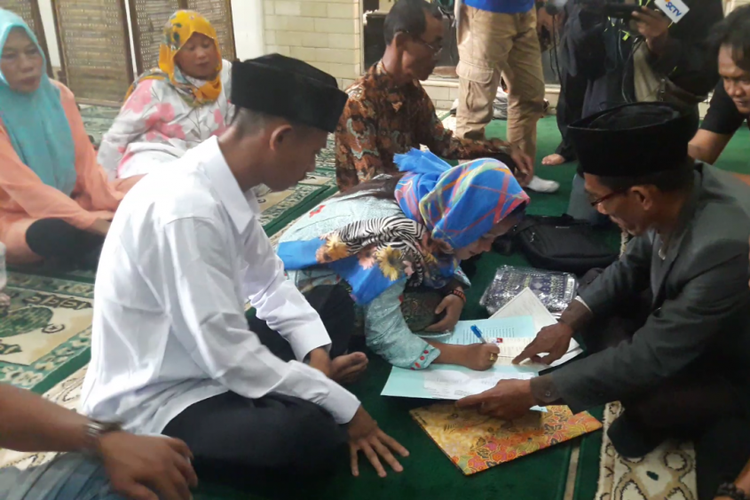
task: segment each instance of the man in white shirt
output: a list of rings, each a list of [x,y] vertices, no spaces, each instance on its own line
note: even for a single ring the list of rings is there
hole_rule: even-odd
[[[386,474],[378,455],[397,471],[403,470],[389,449],[407,457],[408,451],[380,430],[355,397],[326,375],[346,375],[363,367],[362,352],[331,361],[328,353],[347,349],[333,345],[320,316],[284,276],[284,269],[258,219],[260,208],[251,188],[262,183],[277,191],[288,189],[314,170],[316,154],[326,145],[327,132],[333,132],[346,100],[334,78],[300,61],[273,54],[233,65],[232,102],[239,108],[233,124],[218,138],[211,138],[162,171],[149,174],[124,199],[105,242],[96,281],[91,361],[82,394],[82,412],[100,420],[120,421],[126,429],[139,433],[161,433],[183,439],[193,451],[196,472],[235,469],[237,481],[247,474],[284,470],[288,476],[319,473],[333,466],[342,447],[349,441],[353,474],[358,476],[357,453],[363,451],[382,477]],[[243,307],[248,297],[268,327],[249,330]],[[276,355],[263,344],[277,331],[288,356],[275,347]],[[351,307],[339,291],[331,290],[329,302],[339,301],[342,308]]]

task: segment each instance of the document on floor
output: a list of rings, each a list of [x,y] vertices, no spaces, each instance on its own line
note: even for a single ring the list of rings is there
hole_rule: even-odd
[[[458,366],[434,364],[424,370],[410,370],[394,367],[381,394],[385,396],[456,400],[466,396],[482,392],[495,386],[500,380],[533,378],[549,366],[527,362],[521,365],[513,365],[511,361],[524,350],[542,328],[556,324],[556,320],[532,291],[528,287],[488,320],[459,321],[453,334],[442,342],[455,345],[469,345],[480,341],[472,329],[473,326],[480,332],[485,342],[495,343],[500,349],[498,360],[490,370],[481,372]],[[583,352],[578,343],[573,340],[567,353],[551,366],[557,366],[570,360]]]
[[[538,365],[512,366],[495,365],[492,369],[485,371],[477,371],[454,365],[442,365],[434,364],[423,370],[411,370],[393,367],[388,380],[381,394],[385,396],[430,399],[457,400],[467,396],[480,393],[492,388],[501,380],[512,379],[528,380],[538,375]]]
[[[433,399],[458,400],[466,396],[476,394],[492,388],[501,380],[512,379],[526,380],[537,376],[543,365],[525,364],[520,366],[512,365],[509,358],[507,363],[499,361],[488,371],[476,371],[461,366],[433,364],[424,370],[411,370],[393,367],[388,380],[381,394],[385,396]],[[531,316],[522,317],[502,318],[474,321],[462,321],[457,324],[453,335],[443,342],[455,345],[466,345],[478,343],[479,339],[471,330],[472,326],[478,327],[486,342],[495,342],[509,356],[513,354],[504,344],[526,346],[534,337],[534,325]]]
[[[532,318],[534,329],[534,336],[544,327],[553,325],[558,322],[554,317],[546,308],[534,292],[530,288],[526,288],[490,318],[492,319],[528,316]],[[574,358],[583,352],[582,348],[575,340],[571,340],[569,348],[565,355],[560,359],[550,365],[555,367],[567,362]],[[527,342],[512,358],[516,357],[529,344]],[[502,352],[499,362],[506,362]],[[518,345],[514,345],[512,349],[517,349]]]
[[[536,331],[533,319],[530,315],[520,315],[516,316],[469,321],[459,321],[456,326],[452,335],[442,342],[453,345],[468,345],[480,342],[473,329],[480,332],[485,342],[496,344],[500,351],[498,355],[498,364],[505,365],[512,365],[512,360],[522,352],[535,337]]]

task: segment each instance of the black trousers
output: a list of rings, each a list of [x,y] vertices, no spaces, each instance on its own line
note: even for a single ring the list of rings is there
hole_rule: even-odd
[[[241,486],[281,474],[287,478],[316,476],[330,471],[335,464],[345,460],[347,437],[345,429],[336,423],[330,414],[318,405],[299,398],[273,393],[252,401],[231,391],[194,404],[172,420],[162,432],[166,435],[181,439],[187,443],[195,457],[193,464],[198,475]],[[305,297],[318,312],[332,339],[331,357],[345,353],[354,327],[354,303],[343,285],[318,287]],[[250,328],[275,355],[286,361],[294,359],[291,347],[280,335],[272,330],[261,320],[254,318],[249,321]]]
[[[104,240],[103,236],[91,233],[77,228],[60,219],[41,219],[31,224],[26,233],[26,242],[32,251],[46,260],[51,259],[60,261],[64,263],[87,264],[96,265]]]
[[[577,157],[569,140],[567,135],[568,125],[582,118],[582,114],[588,83],[588,79],[584,74],[572,75],[563,69],[561,91],[559,95],[556,111],[556,119],[562,138],[561,142],[557,148],[556,153],[564,157],[566,161],[575,161]]]
[[[720,483],[733,480],[750,458],[750,415],[742,402],[747,398],[742,389],[722,374],[726,371],[718,363],[707,360],[695,363],[683,372],[644,393],[625,398],[621,401],[628,416],[644,429],[668,437],[693,440],[696,452],[697,480],[699,499],[713,499]],[[597,320],[580,335],[589,352],[597,352],[630,340],[635,332],[643,325],[650,312],[651,295],[649,291],[620,304],[615,315]],[[583,286],[592,281],[594,272],[582,278]]]

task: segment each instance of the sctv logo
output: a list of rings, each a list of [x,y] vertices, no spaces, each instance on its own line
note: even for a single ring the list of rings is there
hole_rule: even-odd
[[[665,4],[665,7],[675,15],[680,18],[683,14],[681,10],[671,1],[670,1]]]
[[[655,0],[656,6],[665,14],[669,17],[672,22],[679,22],[684,15],[688,13],[689,9],[682,0]]]

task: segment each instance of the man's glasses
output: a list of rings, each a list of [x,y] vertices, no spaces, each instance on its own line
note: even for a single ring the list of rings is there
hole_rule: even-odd
[[[611,192],[606,195],[599,198],[593,200],[589,200],[590,205],[595,208],[602,203],[616,196],[624,194],[629,190],[619,190]]]
[[[428,42],[424,40],[419,36],[413,34],[407,31],[403,31],[401,32],[410,35],[413,40],[420,43],[431,51],[435,56],[441,53],[443,49],[443,45],[438,45]]]

